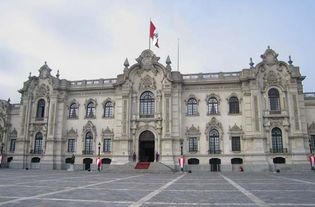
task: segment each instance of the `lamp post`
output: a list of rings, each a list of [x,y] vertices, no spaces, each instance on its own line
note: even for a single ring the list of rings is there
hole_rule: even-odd
[[[180,142],[181,156],[183,155],[183,140],[180,141]]]
[[[98,145],[98,155],[100,158],[100,152],[101,142],[99,142]]]
[[[309,142],[310,154],[314,154],[311,152],[313,151],[312,146],[312,141],[310,137]]]

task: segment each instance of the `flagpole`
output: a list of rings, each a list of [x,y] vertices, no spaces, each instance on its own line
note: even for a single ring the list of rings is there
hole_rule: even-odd
[[[177,52],[177,71],[179,71],[179,37],[178,39]]]
[[[151,42],[150,38],[151,24],[151,19],[150,17],[149,28],[149,51],[150,49]]]

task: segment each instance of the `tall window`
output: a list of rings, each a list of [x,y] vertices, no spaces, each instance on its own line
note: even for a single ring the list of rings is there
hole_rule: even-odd
[[[104,141],[103,148],[103,152],[111,152],[111,139],[107,138],[105,138]]]
[[[189,140],[189,152],[197,152],[198,150],[198,142],[196,137],[190,137]]]
[[[270,104],[270,112],[275,113],[279,113],[280,111],[280,99],[278,90],[274,88],[273,88],[268,91],[269,102]]]
[[[41,154],[42,152],[42,146],[43,138],[42,133],[38,132],[35,137],[34,153],[37,154]]]
[[[282,133],[280,129],[278,128],[273,128],[272,131],[272,152],[275,153],[283,153],[283,148],[282,137]]]
[[[312,151],[314,152],[315,150],[315,135],[311,135],[310,142],[310,146]]]
[[[44,99],[40,99],[38,102],[37,107],[36,118],[38,119],[42,119],[44,118],[45,108],[45,101]]]
[[[69,114],[69,118],[77,118],[78,116],[78,105],[76,103],[72,103],[70,106]]]
[[[198,115],[197,106],[197,100],[194,98],[190,98],[187,102],[187,115],[191,116],[192,115]]]
[[[233,96],[229,99],[229,113],[232,114],[238,114],[239,112],[239,101],[237,97]]]
[[[220,148],[219,132],[215,129],[212,129],[209,134],[209,154],[219,154],[221,153]]]
[[[109,117],[113,117],[113,103],[110,101],[109,101],[105,103],[104,108],[104,117],[109,118]]]
[[[87,106],[86,115],[87,118],[94,118],[95,116],[95,104],[93,102],[89,102]]]
[[[140,117],[148,118],[150,117],[154,117],[154,109],[155,111],[154,104],[155,100],[154,98],[154,94],[152,92],[148,91],[147,91],[143,93],[142,94],[140,97]]]
[[[208,99],[208,114],[218,114],[218,102],[216,98],[212,97]]]
[[[75,152],[75,139],[68,139],[68,152]]]
[[[87,154],[93,154],[93,136],[91,132],[87,132],[86,134],[85,141],[85,149],[84,153]]]
[[[232,137],[231,142],[232,140],[232,151],[241,151],[240,137],[238,136],[236,137]]]
[[[16,139],[11,139],[10,142],[10,150],[9,148],[10,152],[15,152],[16,143]]]

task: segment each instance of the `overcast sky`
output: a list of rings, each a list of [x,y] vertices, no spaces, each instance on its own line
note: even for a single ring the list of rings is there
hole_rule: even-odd
[[[238,71],[247,67],[251,56],[255,64],[261,61],[261,56],[269,44],[279,55],[278,59],[287,61],[290,54],[295,65],[300,66],[301,73],[306,76],[304,83],[304,91],[315,91],[315,69],[313,65],[315,46],[315,0],[293,1],[284,0],[244,1],[221,0],[213,1],[183,0],[173,1],[150,0],[142,1],[102,1],[60,1],[56,0],[34,1],[22,1],[0,0],[0,99],[6,100],[10,97],[13,103],[20,102],[20,94],[16,91],[21,89],[30,72],[34,75],[38,75],[38,69],[47,61],[53,75],[60,69],[60,78],[72,80],[107,78],[114,78],[123,71],[123,62],[127,56],[131,66],[143,50],[148,48],[149,22],[150,17],[158,29],[160,49],[153,48],[154,53],[161,58],[160,62],[164,64],[166,57],[170,54],[173,70],[177,68],[177,39],[180,38],[180,72],[185,73],[210,72],[227,72]]]

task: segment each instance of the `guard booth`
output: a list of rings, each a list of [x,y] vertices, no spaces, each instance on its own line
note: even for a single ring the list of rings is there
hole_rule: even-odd
[[[218,158],[211,158],[209,161],[210,167],[210,171],[213,172],[220,172],[220,168],[221,160]]]

